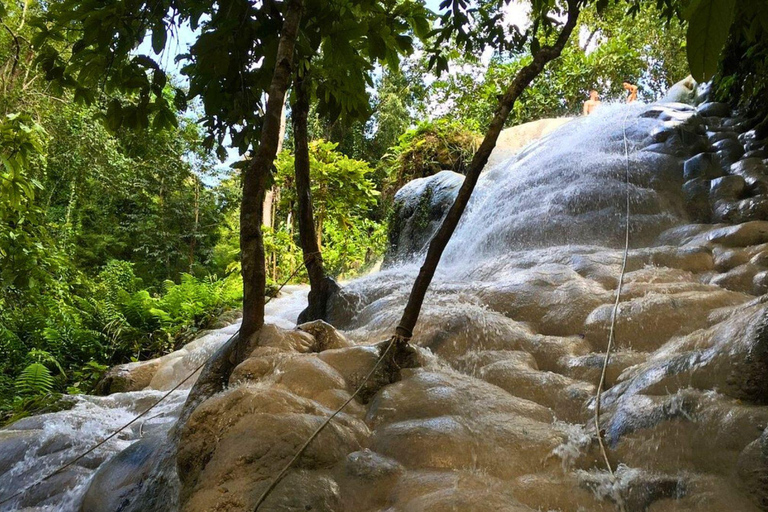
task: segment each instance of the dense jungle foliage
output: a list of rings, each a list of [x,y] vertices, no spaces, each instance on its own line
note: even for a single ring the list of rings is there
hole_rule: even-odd
[[[242,300],[239,253],[241,167],[222,167],[224,138],[212,139],[212,125],[229,122],[210,114],[211,103],[186,100],[205,89],[194,73],[216,74],[216,55],[201,55],[181,73],[167,63],[169,79],[155,61],[133,48],[135,58],[118,79],[106,75],[110,64],[97,53],[88,54],[42,22],[48,3],[0,1],[0,321],[0,420],[52,403],[63,393],[88,392],[110,365],[153,357],[171,351],[211,324],[224,311],[238,308]],[[447,169],[464,172],[492,115],[499,95],[515,73],[531,60],[529,52],[508,45],[482,55],[468,51],[468,41],[459,41],[438,55],[423,48],[384,68],[358,62],[370,81],[351,116],[334,115],[328,99],[335,93],[328,84],[344,85],[333,72],[333,58],[315,70],[324,78],[315,89],[309,117],[311,179],[317,238],[328,274],[340,279],[366,272],[380,259],[386,239],[386,221],[395,191],[409,180]],[[689,61],[711,76],[718,69],[715,85],[721,96],[765,116],[765,62],[768,9],[760,2],[721,0],[733,8],[726,29],[734,19],[724,61],[696,53],[686,41],[700,11],[717,0],[665,1],[657,3],[605,2],[587,7],[562,55],[527,89],[506,124],[576,114],[592,88],[606,99],[619,99],[627,77],[640,86],[640,98],[650,102],[689,73]],[[264,210],[268,283],[272,292],[284,281],[306,282],[298,236],[291,112],[288,108],[284,150],[279,154]],[[145,33],[148,45],[168,63],[176,56],[165,47],[182,36],[162,24]],[[68,75],[60,60],[73,54],[80,57],[76,74]],[[231,131],[233,146],[247,146],[247,132]],[[149,83],[153,100],[138,90]],[[382,43],[406,48],[404,40]]]

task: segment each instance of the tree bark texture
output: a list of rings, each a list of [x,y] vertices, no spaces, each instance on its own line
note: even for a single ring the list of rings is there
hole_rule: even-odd
[[[234,354],[239,360],[247,354],[242,353],[248,345],[250,338],[263,326],[266,282],[266,268],[262,229],[263,213],[267,179],[272,169],[279,145],[281,117],[286,92],[289,86],[292,74],[294,50],[303,8],[303,0],[288,0],[278,47],[275,68],[269,91],[259,145],[249,167],[245,171],[243,179],[243,197],[241,207],[241,223],[240,236],[243,289],[243,317],[238,346]]]
[[[309,108],[308,76],[302,77],[296,76],[294,86],[295,101],[291,109],[295,147],[295,175],[298,209],[298,216],[300,243],[310,283],[310,291],[308,295],[308,307],[299,315],[299,323],[321,319],[327,319],[327,305],[330,295],[338,289],[338,285],[325,274],[314,218],[311,195],[310,164],[307,121]]]

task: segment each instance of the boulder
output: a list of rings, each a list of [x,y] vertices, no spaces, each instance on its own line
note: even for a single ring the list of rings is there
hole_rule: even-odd
[[[415,258],[424,252],[429,241],[439,226],[456,196],[464,178],[461,174],[450,171],[443,171],[432,176],[411,181],[398,191],[395,196],[392,215],[389,225],[389,246],[385,255],[383,267]]]
[[[768,221],[750,221],[735,226],[731,226],[714,229],[707,234],[707,238],[709,242],[719,244],[728,247],[745,247],[758,245],[768,242]]]
[[[745,194],[747,186],[745,179],[743,177],[734,175],[725,176],[711,180],[710,185],[710,195],[712,202],[723,200],[730,201],[734,201],[741,198]]]
[[[690,76],[689,76],[675,84],[668,90],[665,96],[661,99],[659,103],[681,103],[691,105],[695,104],[697,82]]]
[[[700,153],[685,161],[684,166],[684,179],[689,180],[697,178],[705,179],[709,180],[721,177],[725,174],[714,153]]]
[[[502,130],[496,144],[486,164],[485,169],[490,169],[509,159],[515,155],[528,145],[554,132],[573,119],[564,117],[562,118],[540,119],[515,126]]]
[[[706,103],[700,104],[697,108],[698,113],[703,117],[726,117],[730,115],[731,111],[729,105],[724,103],[716,102],[708,102]]]
[[[158,358],[152,360],[129,363],[113,367],[107,371],[97,384],[94,393],[98,395],[108,395],[114,393],[119,393],[142,390],[149,386],[158,369],[161,365],[162,361]]]
[[[128,512],[160,512],[175,509],[178,505],[178,487],[173,446],[164,433],[142,438],[100,466],[88,485],[80,508],[81,512],[123,511]]]

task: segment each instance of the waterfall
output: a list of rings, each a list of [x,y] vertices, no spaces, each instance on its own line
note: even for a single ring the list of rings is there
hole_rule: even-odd
[[[617,510],[619,503],[627,510],[760,511],[768,468],[768,332],[763,294],[768,290],[768,210],[768,153],[743,118],[703,116],[707,106],[671,104],[604,105],[589,117],[575,119],[484,172],[428,292],[414,339],[419,367],[401,369],[396,377],[376,376],[363,400],[354,401],[323,433],[265,503],[264,510],[437,511]],[[402,312],[428,238],[462,179],[457,174],[442,174],[409,183],[397,194],[400,232],[383,270],[346,283],[332,305],[332,327],[317,323],[296,329],[293,322],[306,300],[306,289],[295,289],[270,304],[265,341],[234,371],[229,388],[203,403],[191,417],[179,444],[181,510],[240,510],[250,507],[298,446],[351,392],[376,361],[376,344],[390,336]],[[0,432],[0,497],[31,482],[131,418],[213,352],[238,325],[211,332],[153,365],[149,388],[101,397],[77,396],[73,409],[25,419]],[[137,475],[144,466],[104,461],[170,426],[187,391],[178,391],[149,418],[76,467],[26,495],[6,510],[101,510],[126,495],[126,510],[152,510],[162,491],[142,488]],[[591,422],[595,391],[602,366],[623,250],[626,194],[630,196],[630,246],[626,282],[617,314],[616,347],[608,365],[601,426],[616,473],[612,478],[602,464]],[[629,141],[629,191],[625,183],[624,136]]]
[[[149,386],[142,390],[100,396],[78,395],[71,397],[71,409],[29,417],[0,430],[0,499],[31,485],[84,452],[126,424],[165,394],[222,345],[240,327],[238,322],[223,328],[209,331],[180,350],[162,358]],[[70,471],[57,475],[18,499],[1,506],[0,510],[15,510],[34,504],[35,510],[68,511],[77,510],[96,468],[105,461],[124,450],[140,438],[165,432],[173,425],[192,385],[192,381],[187,385],[174,392],[152,411],[148,417],[95,451]],[[286,328],[294,328],[296,317],[305,306],[307,289],[302,286],[288,286],[281,297],[268,303],[266,308],[267,322]]]

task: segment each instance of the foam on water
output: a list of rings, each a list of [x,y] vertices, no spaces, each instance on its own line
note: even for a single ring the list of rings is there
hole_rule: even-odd
[[[116,393],[105,397],[82,395],[72,397],[73,407],[69,410],[35,416],[18,421],[6,429],[0,429],[0,442],[15,437],[25,455],[5,471],[0,480],[0,499],[34,483],[81,454],[132,420],[159,399],[209,357],[239,329],[240,321],[219,329],[209,331],[188,344],[182,349],[164,357],[148,389],[125,393]],[[180,389],[171,394],[144,418],[87,456],[83,464],[69,469],[53,477],[57,484],[56,494],[36,505],[35,510],[64,512],[77,510],[93,473],[89,468],[95,469],[102,463],[129,446],[138,439],[149,434],[168,430],[173,424],[195,379],[192,379]],[[271,300],[266,307],[266,321],[288,329],[295,327],[295,321],[299,313],[306,305],[307,286],[286,286],[279,298]],[[0,506],[0,510],[17,510],[33,499],[41,498],[33,487],[26,495]],[[44,484],[38,487],[43,492],[51,492],[49,485]],[[10,454],[0,452],[0,460]]]

